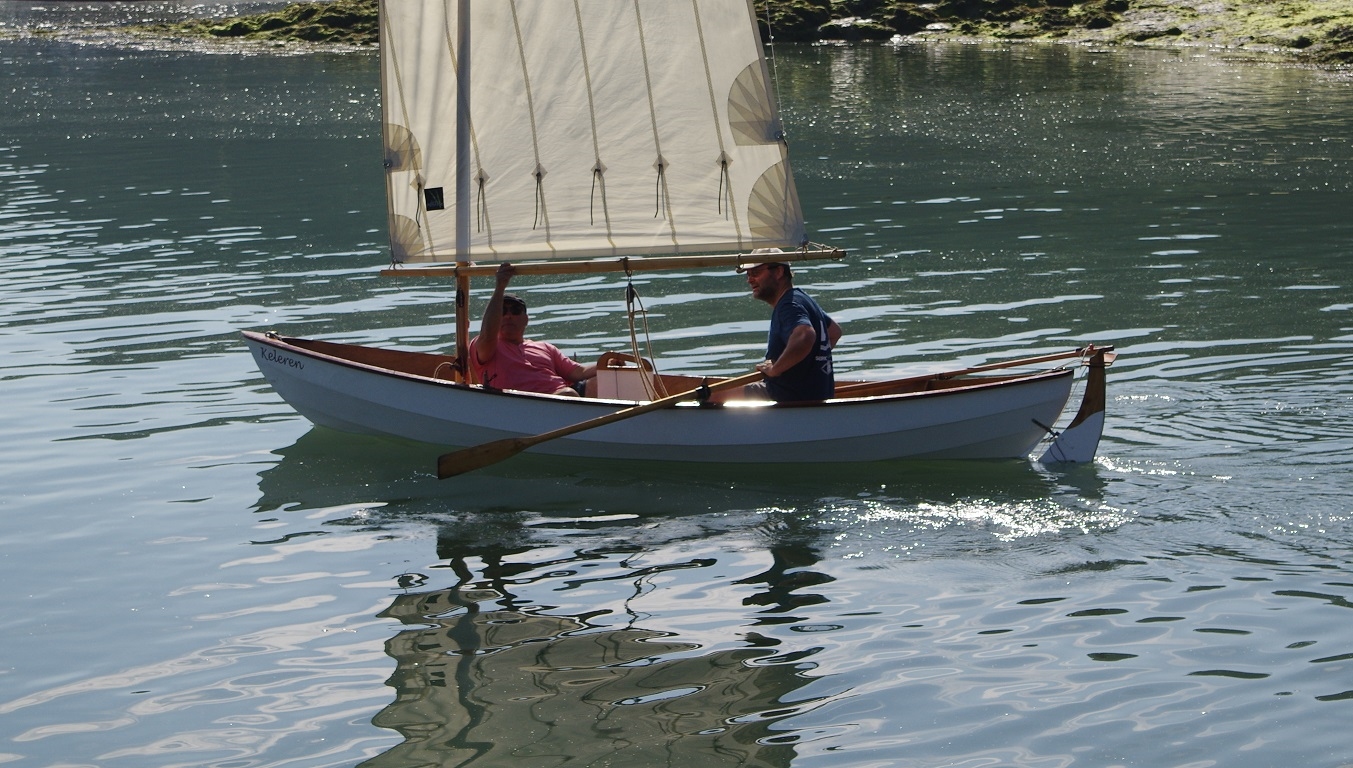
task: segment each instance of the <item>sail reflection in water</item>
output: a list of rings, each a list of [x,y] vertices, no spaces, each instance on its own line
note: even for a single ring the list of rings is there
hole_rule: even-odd
[[[522,606],[511,590],[515,574],[543,570],[548,578],[597,557],[584,553],[563,560],[522,565],[504,564],[500,555],[484,556],[484,580],[474,581],[464,558],[453,555],[452,564],[463,580],[455,587],[399,596],[382,615],[413,627],[394,636],[385,647],[398,666],[388,683],[397,690],[396,699],[372,720],[376,725],[398,731],[406,740],[386,753],[362,764],[365,768],[438,765],[506,765],[510,760],[549,761],[594,765],[618,758],[631,765],[789,766],[795,756],[791,744],[775,742],[774,722],[812,706],[813,700],[792,701],[791,694],[812,679],[770,648],[776,641],[748,632],[745,647],[708,650],[658,629],[644,627],[638,614],[630,612],[630,624],[621,628],[600,626],[595,620],[611,612],[603,609],[581,616],[559,615],[542,606]],[[785,569],[778,565],[750,581],[767,582],[767,593],[747,596],[746,603],[775,604],[769,611],[782,611],[793,585],[779,584]],[[629,570],[637,595],[648,589],[643,580],[663,571],[707,567],[714,562],[694,560]],[[812,583],[804,571],[796,571],[796,584]],[[776,562],[804,557],[777,551]],[[815,596],[797,595],[796,602],[821,600]]]

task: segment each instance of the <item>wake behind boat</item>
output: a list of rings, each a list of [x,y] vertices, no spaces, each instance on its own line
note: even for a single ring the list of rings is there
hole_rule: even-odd
[[[837,382],[834,398],[801,404],[739,401],[733,382],[656,373],[647,360],[605,353],[596,380],[583,398],[495,390],[475,381],[469,368],[470,280],[509,260],[523,276],[750,265],[767,260],[756,252],[775,248],[777,262],[843,257],[842,252],[809,242],[751,3],[744,0],[578,0],[566,4],[551,0],[385,0],[381,6],[382,110],[391,264],[384,276],[439,276],[456,283],[456,351],[445,356],[247,332],[244,337],[262,373],[285,400],[314,423],[352,432],[390,435],[450,447],[481,447],[477,459],[498,460],[528,447],[541,453],[598,459],[791,464],[1025,457],[1051,433],[1071,397],[1075,369],[1084,362],[1090,371],[1080,412],[1044,455],[1045,461],[1090,461],[1103,425],[1105,349],[1088,348],[885,382]],[[457,474],[456,461],[477,458],[464,451],[443,457],[438,475]]]

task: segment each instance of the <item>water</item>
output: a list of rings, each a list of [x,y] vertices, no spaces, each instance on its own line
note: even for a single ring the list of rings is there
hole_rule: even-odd
[[[1353,491],[1352,86],[1347,77],[1202,53],[987,46],[779,48],[775,67],[811,228],[852,258],[795,272],[846,328],[840,367],[874,377],[1093,343],[1116,343],[1106,435],[1096,465],[1057,473],[1022,462],[948,463],[813,475],[559,464],[526,455],[485,472],[441,483],[431,477],[436,448],[313,430],[270,392],[238,340],[240,329],[262,329],[426,350],[449,345],[450,288],[376,278],[385,243],[372,55],[245,56],[11,36],[0,41],[4,97],[0,115],[0,370],[6,404],[1,447],[0,764],[19,766],[671,765],[862,766],[1352,765],[1353,638]],[[765,311],[728,270],[638,277],[660,369],[729,372],[753,363],[763,342]],[[624,344],[622,279],[605,275],[552,286],[522,278],[536,331],[582,357]],[[75,15],[78,9],[5,3],[9,16]]]

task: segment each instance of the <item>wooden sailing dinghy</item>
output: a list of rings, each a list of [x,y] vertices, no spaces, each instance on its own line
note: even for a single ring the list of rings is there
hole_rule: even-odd
[[[767,260],[756,249],[780,248],[776,261],[842,257],[841,252],[809,243],[751,4],[746,0],[388,0],[381,5],[381,83],[391,267],[382,273],[394,277],[441,276],[456,283],[456,352],[442,356],[247,332],[244,338],[265,378],[290,405],[316,424],[352,432],[391,435],[453,448],[536,436],[521,444],[541,453],[601,459],[780,464],[1025,457],[1049,434],[1070,400],[1076,368],[1090,366],[1081,411],[1043,456],[1046,461],[1091,461],[1102,430],[1106,349],[1083,349],[886,382],[838,382],[835,399],[812,403],[781,404],[695,397],[702,384],[718,389],[718,381],[654,373],[645,361],[605,354],[598,378],[583,398],[494,390],[471,381],[465,366],[470,335],[469,280],[511,260],[520,275],[744,266]],[[686,390],[692,398],[661,396]]]

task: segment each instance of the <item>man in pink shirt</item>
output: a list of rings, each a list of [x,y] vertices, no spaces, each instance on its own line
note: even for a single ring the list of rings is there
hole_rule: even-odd
[[[510,263],[503,263],[497,271],[495,288],[481,322],[480,333],[470,343],[470,360],[477,380],[487,387],[572,396],[580,395],[573,385],[594,377],[596,373],[594,365],[584,366],[567,357],[553,344],[525,339],[524,335],[528,320],[526,305],[522,298],[504,292],[516,270]],[[485,343],[492,338],[497,343]]]

